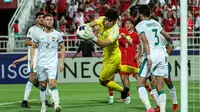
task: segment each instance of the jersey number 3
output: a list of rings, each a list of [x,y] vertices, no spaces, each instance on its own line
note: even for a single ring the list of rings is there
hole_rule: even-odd
[[[155,34],[154,36],[155,42],[156,47],[159,43],[159,38],[157,34],[157,29],[152,29],[152,32],[156,33]]]

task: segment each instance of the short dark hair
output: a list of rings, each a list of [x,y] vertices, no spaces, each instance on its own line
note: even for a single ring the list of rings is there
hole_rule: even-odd
[[[41,15],[45,15],[44,14],[43,12],[37,12],[35,16],[36,18]]]
[[[17,24],[19,23],[19,20],[15,20],[14,23]]]
[[[53,15],[49,13],[48,13],[44,15],[44,18],[49,17],[53,17]]]
[[[129,21],[130,22],[134,25],[134,21],[132,19],[128,18],[128,20],[127,18],[125,22]]]
[[[104,15],[106,17],[111,20],[117,20],[119,16],[117,10],[116,10],[112,8],[108,10],[107,10]]]
[[[146,17],[150,17],[151,15],[151,10],[149,6],[147,5],[141,5],[139,8],[139,13]]]

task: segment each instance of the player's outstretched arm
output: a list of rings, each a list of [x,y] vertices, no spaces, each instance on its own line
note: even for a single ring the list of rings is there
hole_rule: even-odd
[[[28,55],[25,56],[19,59],[14,61],[12,64],[14,66],[15,66],[19,63],[23,61],[28,60]]]
[[[63,42],[61,44],[60,42],[61,54],[61,58],[60,71],[62,72],[64,70],[64,66],[65,52],[65,46]]]
[[[123,33],[119,34],[123,37],[121,38],[124,38],[129,45],[132,46],[132,40],[130,36],[127,36]]]
[[[31,56],[31,68],[33,68],[34,63],[33,59],[34,61],[35,50],[37,46],[37,43],[33,42],[32,45],[30,52]]]

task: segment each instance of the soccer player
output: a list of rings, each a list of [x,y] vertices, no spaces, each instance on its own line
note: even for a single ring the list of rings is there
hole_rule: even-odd
[[[140,43],[139,35],[134,31],[134,21],[130,19],[127,19],[125,22],[125,28],[127,29],[132,40],[132,45],[129,45],[127,48],[127,65],[129,65],[135,68],[139,68],[139,63],[142,53],[142,47]],[[138,73],[133,74],[132,72],[131,74],[127,74],[126,79],[127,77],[128,84],[129,86],[127,87],[130,87],[129,75],[132,75],[137,81]],[[153,94],[152,96],[151,91],[152,90],[150,86],[147,84],[145,84],[145,87],[150,93],[154,100]],[[131,99],[129,95],[126,99],[126,103],[130,103],[131,101]]]
[[[128,44],[132,45],[132,40],[129,35],[127,30],[126,29],[121,27],[120,24],[120,20],[118,20],[118,26],[120,26],[119,31],[118,40],[119,44],[119,48],[121,52],[121,65],[127,65],[127,53],[126,49],[128,45]],[[124,87],[126,87],[127,83],[128,85],[127,79],[125,75],[128,73],[125,72],[119,72],[120,76],[122,82]],[[112,89],[108,89],[109,95],[110,96],[109,99],[108,104],[113,104],[114,102],[114,98],[113,91]],[[113,74],[112,80],[114,80],[114,76]],[[128,95],[129,97],[129,92]],[[121,100],[123,100],[122,98]]]
[[[90,27],[94,28],[97,24],[98,28],[98,33],[95,34],[95,35],[92,33],[90,33],[91,31],[87,34],[87,30],[85,30],[86,33],[89,38],[93,40],[97,45],[103,48],[103,66],[100,75],[99,80],[100,84],[109,88],[110,89],[112,89],[121,93],[121,98],[124,99],[127,97],[129,90],[128,86],[123,88],[117,84],[112,80],[111,80],[113,75],[118,72],[120,71],[127,72],[134,72],[134,70],[131,67],[127,66],[120,66],[121,62],[121,54],[120,50],[118,46],[119,46],[118,42],[119,28],[116,23],[117,19],[118,19],[118,15],[117,11],[112,8],[105,12],[104,16],[99,18],[100,19],[96,19],[90,23],[89,24]],[[79,27],[78,31],[83,29]],[[138,72],[138,70],[135,70],[135,73],[136,72]]]
[[[168,62],[167,60],[166,63],[167,64],[164,70],[165,72],[164,80],[166,84],[168,87],[170,94],[172,98],[173,106],[172,110],[173,112],[178,111],[178,103],[177,99],[176,90],[175,86],[174,86],[172,81],[171,78],[170,74],[171,70],[171,67],[169,63]],[[172,51],[172,47],[170,43],[167,43],[165,39],[162,40],[163,42],[164,49],[166,49],[166,60],[167,58]],[[156,109],[156,112],[160,112],[160,107],[159,105]],[[157,97],[156,100],[158,100]],[[151,83],[154,84],[155,84],[155,83]],[[151,85],[154,86],[156,85]],[[154,80],[152,81],[154,82]]]
[[[150,19],[151,11],[151,9],[146,5],[142,5],[139,9],[139,15],[141,22],[136,25],[136,30],[138,33],[143,43],[145,53],[144,51],[144,55],[143,53],[144,59],[139,72],[138,85],[138,91],[140,99],[141,99],[145,106],[147,111],[145,112],[155,112],[155,111],[151,106],[148,96],[147,92],[144,86],[145,86],[147,80],[150,75],[155,76],[155,82],[156,88],[158,92],[158,98],[160,109],[161,112],[165,112],[166,102],[166,95],[163,88],[164,78],[164,73],[165,75],[163,68],[165,68],[166,64],[165,63],[165,51],[162,46],[161,39],[163,37],[159,36],[162,34],[165,37],[167,41],[170,41],[170,36],[166,33],[158,22],[154,20]]]
[[[36,18],[36,25],[33,26],[28,30],[26,42],[26,46],[28,46],[28,65],[29,79],[26,85],[24,94],[24,98],[21,104],[21,106],[26,108],[30,108],[30,106],[28,104],[28,98],[31,92],[32,88],[33,85],[38,88],[39,86],[38,80],[36,78],[36,67],[35,65],[33,69],[30,68],[30,50],[32,43],[31,41],[33,36],[41,30],[42,30],[43,26],[43,19],[44,13],[40,12],[38,12],[38,14],[37,12],[35,16]],[[46,104],[48,107],[52,107],[53,105],[49,103],[48,102],[46,99]],[[36,55],[34,59],[35,60],[37,60],[37,50],[35,50],[35,55]],[[47,88],[46,95],[49,95],[49,92]],[[22,60],[16,60],[16,62],[19,61],[19,62]]]
[[[40,97],[42,104],[41,112],[46,112],[45,97],[45,93],[47,85],[47,81],[49,82],[50,88],[52,92],[52,95],[51,95],[54,105],[55,110],[56,112],[60,112],[61,111],[61,107],[59,104],[59,96],[57,86],[57,82],[56,78],[57,76],[58,56],[58,48],[60,45],[61,51],[61,56],[60,71],[62,72],[64,68],[65,48],[62,37],[61,33],[53,29],[53,17],[51,14],[48,14],[44,15],[44,29],[36,34],[33,38],[33,41],[31,51],[31,65],[32,69],[36,64],[37,68],[37,76],[40,83],[41,88],[40,91]],[[37,46],[38,52],[38,57],[37,61],[34,60],[35,54],[35,50]]]

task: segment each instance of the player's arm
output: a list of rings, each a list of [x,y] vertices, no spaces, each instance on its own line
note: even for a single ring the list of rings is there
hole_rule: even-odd
[[[171,44],[167,44],[167,53],[170,54],[172,53],[173,49]]]
[[[64,42],[62,42],[60,43],[61,53],[61,60],[60,71],[62,72],[64,68],[64,64],[65,54],[65,47]]]
[[[94,40],[98,46],[102,47],[103,48],[109,45],[115,41],[117,39],[118,39],[119,32],[119,28],[117,27],[113,27],[113,28],[108,35],[108,36],[105,40],[101,40],[98,36],[97,34],[96,36],[96,40]]]
[[[161,30],[161,32],[160,32],[165,38],[169,43],[170,41],[171,40],[169,35],[165,30]]]
[[[97,39],[95,43],[99,46],[103,48],[107,46],[113,42],[108,38],[104,39],[106,40],[100,40],[97,36]]]
[[[15,66],[19,63],[23,61],[28,60],[28,55],[27,55],[23,57],[14,61],[12,64],[14,66]]]
[[[35,49],[36,49],[37,45],[37,43],[36,42],[32,42],[32,46],[30,51],[31,57],[31,66],[33,69],[34,61]]]
[[[141,58],[142,54],[142,47],[140,43],[139,45],[139,49],[136,55],[135,59],[138,60]]]
[[[127,36],[123,33],[119,34],[124,38],[129,45],[132,46],[132,40],[130,36]]]
[[[25,43],[26,46],[32,46],[32,41],[31,43],[33,33],[31,27],[28,31],[27,36]]]

